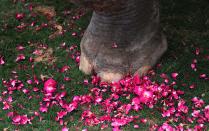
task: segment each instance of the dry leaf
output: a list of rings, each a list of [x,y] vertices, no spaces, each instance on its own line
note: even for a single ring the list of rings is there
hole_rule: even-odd
[[[38,56],[40,57],[36,57],[34,60],[35,62],[39,62],[43,61],[43,56]]]
[[[50,38],[48,39],[53,39],[58,36],[62,34],[63,34],[63,27],[61,25],[56,24],[55,23],[54,28],[58,30],[56,31],[48,37]]]
[[[54,57],[53,56],[53,49],[51,48],[46,49],[48,50],[42,51],[44,52],[40,55],[34,58],[34,62],[43,62],[48,64],[49,65],[54,64],[52,63],[56,62],[56,58]]]
[[[63,27],[61,25],[55,24],[54,28],[55,27],[57,29],[59,30],[57,31],[62,31],[63,29]]]
[[[38,6],[34,8],[34,10],[36,13],[40,13],[46,16],[47,16],[48,19],[50,19],[55,16],[56,16],[56,13],[54,7],[48,6]]]
[[[49,36],[49,39],[53,39],[62,34],[62,33],[63,32],[57,31],[55,32]]]
[[[48,55],[52,55],[53,53],[53,49],[52,48],[48,48],[45,53]]]
[[[8,128],[4,128],[3,131],[8,131],[10,129]]]
[[[40,77],[42,81],[43,81],[48,78],[49,78],[49,76],[41,74]]]

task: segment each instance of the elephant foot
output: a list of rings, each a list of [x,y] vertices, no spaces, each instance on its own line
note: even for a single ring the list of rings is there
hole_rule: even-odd
[[[80,44],[81,53],[80,64],[79,69],[86,74],[90,74],[94,71],[96,73],[100,76],[102,81],[109,81],[107,82],[117,81],[127,75],[139,74],[141,76],[146,74],[150,68],[154,66],[162,55],[167,49],[167,44],[166,39],[162,33],[160,28],[159,9],[159,2],[156,0],[118,0],[111,2],[113,0],[109,0],[104,2],[96,2],[95,4],[91,2],[96,0],[88,0],[89,5],[93,6],[95,11],[93,12],[91,20],[84,34]],[[83,0],[75,0],[82,3],[87,7],[86,2],[80,2]],[[96,6],[97,7],[105,9],[103,10],[97,10]],[[117,3],[121,1],[120,5]],[[114,7],[119,7],[117,9]]]
[[[80,59],[79,70],[80,70],[84,73],[88,75],[92,73],[93,69],[93,65],[83,53],[82,53],[80,57]]]

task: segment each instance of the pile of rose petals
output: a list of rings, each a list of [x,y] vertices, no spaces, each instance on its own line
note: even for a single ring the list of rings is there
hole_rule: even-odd
[[[9,110],[8,117],[11,118],[12,124],[17,125],[33,124],[34,117],[39,117],[40,121],[44,119],[41,115],[42,113],[46,113],[55,105],[60,107],[60,111],[58,111],[55,120],[63,126],[63,130],[68,130],[67,125],[64,124],[64,118],[69,117],[74,110],[82,109],[78,107],[89,105],[87,109],[82,110],[81,119],[86,126],[92,126],[101,125],[101,129],[107,128],[109,122],[114,131],[118,131],[121,127],[133,122],[135,123],[134,128],[139,128],[144,124],[149,122],[140,116],[140,112],[145,106],[154,110],[159,110],[166,121],[161,125],[156,125],[158,123],[150,124],[150,130],[154,130],[158,129],[160,131],[166,130],[170,131],[177,130],[203,130],[207,128],[203,125],[209,122],[209,105],[205,105],[205,103],[202,99],[195,97],[191,100],[193,104],[190,109],[185,100],[180,97],[185,93],[180,90],[176,90],[173,88],[174,84],[169,85],[164,82],[160,84],[151,81],[149,77],[145,76],[141,78],[138,76],[128,76],[118,82],[110,83],[100,82],[100,78],[95,75],[93,75],[90,84],[88,80],[84,80],[84,85],[88,85],[91,87],[88,94],[78,96],[74,96],[70,102],[66,102],[65,98],[68,92],[64,90],[58,91],[60,83],[51,78],[45,80],[42,88],[39,93],[44,94],[39,107],[39,111],[34,111],[33,115],[21,114],[12,111],[15,107],[12,106],[13,100],[13,92],[19,91],[30,96],[30,92],[36,92],[40,90],[35,87],[32,89],[26,89],[24,83],[17,79],[11,79],[8,81],[4,80],[2,81],[5,88],[0,98],[3,105],[3,110]],[[99,115],[91,111],[91,107],[95,105],[101,107],[100,112],[105,115]],[[32,84],[34,80],[28,80],[27,83]],[[139,112],[135,115],[131,115],[131,112]],[[126,102],[122,102],[121,98],[125,98]],[[190,127],[193,123],[197,123],[194,127]],[[136,121],[140,121],[137,124]]]

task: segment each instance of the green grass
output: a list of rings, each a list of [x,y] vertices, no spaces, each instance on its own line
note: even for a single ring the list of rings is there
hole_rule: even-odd
[[[40,79],[40,74],[52,77],[57,80],[60,84],[64,84],[68,95],[65,99],[69,102],[72,98],[72,96],[86,94],[90,87],[84,86],[82,83],[84,79],[88,79],[91,77],[85,75],[79,71],[77,65],[70,59],[69,54],[64,50],[57,47],[64,41],[68,47],[72,45],[77,45],[79,49],[79,44],[81,37],[72,38],[71,33],[75,31],[79,34],[82,32],[78,30],[78,27],[85,29],[89,22],[91,16],[91,12],[89,12],[76,22],[77,27],[71,30],[68,25],[74,14],[72,13],[66,17],[61,13],[66,9],[75,12],[78,8],[71,4],[61,0],[29,0],[25,3],[17,2],[16,4],[12,3],[12,0],[1,0],[0,9],[0,55],[4,56],[6,64],[0,67],[0,79],[8,80],[14,76],[11,71],[16,70],[18,77],[25,84],[25,88],[31,89],[33,86],[26,83],[27,79],[32,79],[33,75],[35,75]],[[208,8],[209,2],[205,0],[161,0],[161,23],[168,40],[168,50],[161,60],[158,62],[162,64],[162,68],[156,68],[157,76],[163,73],[169,74],[173,72],[178,72],[179,76],[177,80],[177,88],[181,89],[186,92],[183,96],[188,102],[195,96],[203,96],[202,99],[209,105],[209,81],[199,79],[199,74],[204,73],[209,75],[209,60],[204,59],[205,55],[209,55],[209,6]],[[19,32],[15,30],[15,27],[21,23],[14,17],[16,12],[24,12],[27,16],[21,21],[28,23],[36,21],[38,26],[39,24],[48,22],[44,16],[40,15],[35,18],[29,17],[29,11],[24,7],[31,3],[35,5],[53,6],[57,13],[53,20],[66,29],[66,33],[62,36],[58,36],[54,39],[48,39],[48,36],[56,31],[51,28],[44,28],[39,31],[34,31],[35,27],[31,27]],[[11,124],[11,120],[5,115],[9,112],[7,111],[0,109],[0,118],[4,119],[0,122],[0,130],[5,129],[12,130],[17,129],[29,131],[29,130],[42,131],[49,129],[56,131],[62,128],[54,119],[59,108],[60,107],[55,106],[48,111],[48,113],[41,113],[44,119],[40,122],[37,117],[33,120],[31,125],[21,126],[15,126]],[[15,62],[16,56],[20,53],[24,53],[27,59],[32,56],[32,53],[36,46],[30,46],[29,42],[35,45],[38,43],[42,43],[52,48],[53,48],[53,54],[57,59],[54,66],[43,63],[36,63],[33,70],[31,70],[32,63],[25,61],[17,63]],[[14,102],[13,105],[15,107],[13,111],[16,111],[21,114],[29,114],[34,111],[38,111],[40,101],[43,96],[39,93],[30,93],[33,97],[30,101],[26,95],[19,91],[17,91],[13,93]],[[67,115],[64,120],[68,122],[67,126],[73,131],[78,126],[80,130],[84,127],[79,120],[80,118],[81,110],[77,110]],[[148,118],[158,123],[164,122],[163,121],[158,110],[145,109],[140,112],[140,116]],[[71,68],[67,73],[59,73],[55,70],[65,65],[69,65]],[[195,73],[190,67],[191,62],[195,57],[198,61],[198,69]],[[25,47],[25,51],[18,52],[15,47],[20,44]],[[133,130],[133,123],[123,128],[125,130]],[[196,47],[200,48],[201,51],[198,57],[194,53]],[[140,130],[148,130],[148,125],[144,125],[140,124]],[[189,85],[193,84],[193,83],[197,85],[195,90],[189,89]],[[96,127],[86,127],[91,131],[100,129],[98,126]],[[0,92],[6,89],[0,80],[0,82]],[[28,69],[23,70],[18,68],[20,65],[25,65]],[[72,79],[69,83],[63,80],[67,76]],[[22,109],[18,107],[17,103],[20,103],[26,108]],[[163,80],[158,77],[152,79],[159,82]],[[42,88],[43,84],[39,84],[38,88]],[[184,82],[187,86],[181,86]],[[0,108],[4,107],[0,102]],[[75,119],[71,121],[71,115]],[[94,111],[98,112],[97,106]],[[36,96],[41,96],[38,100]],[[110,128],[105,130],[111,130]]]

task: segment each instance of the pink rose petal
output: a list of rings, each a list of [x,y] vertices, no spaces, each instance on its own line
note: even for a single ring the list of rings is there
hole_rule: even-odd
[[[174,72],[176,73],[172,73],[171,75],[173,79],[176,79],[178,75],[178,73]]]
[[[18,20],[20,20],[24,18],[25,14],[23,13],[16,13],[15,18]]]
[[[4,65],[5,63],[4,59],[1,55],[0,57],[0,65]]]
[[[68,128],[64,126],[62,129],[62,131],[69,131],[69,128]]]
[[[19,54],[16,59],[15,61],[18,62],[24,60],[25,60],[25,55],[23,54]]]

